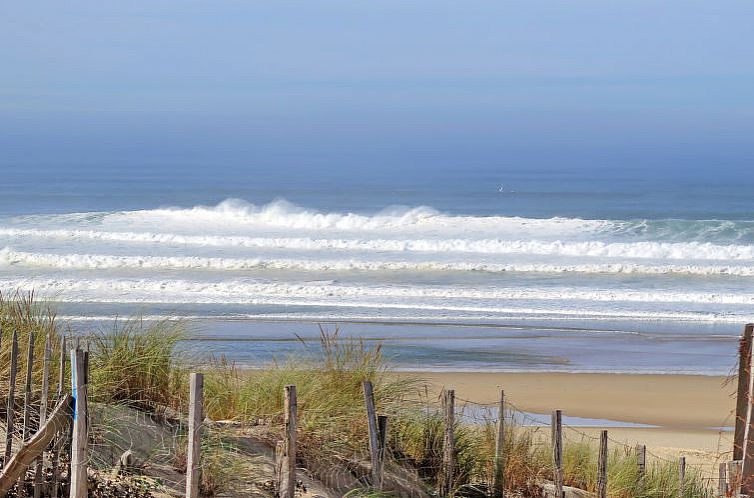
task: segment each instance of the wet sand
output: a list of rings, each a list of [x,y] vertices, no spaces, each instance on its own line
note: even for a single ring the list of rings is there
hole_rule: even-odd
[[[663,458],[672,459],[685,455],[691,464],[698,466],[710,475],[714,474],[720,454],[730,450],[732,445],[732,432],[720,428],[732,426],[733,418],[735,384],[727,384],[724,377],[681,375],[568,374],[560,373],[492,373],[425,372],[417,374],[397,374],[420,376],[437,392],[444,387],[455,389],[457,398],[480,403],[494,403],[499,395],[499,389],[504,389],[508,400],[521,410],[534,413],[548,413],[557,408],[561,409],[569,416],[653,425],[658,427],[617,427],[606,423],[611,439],[628,445],[645,444],[650,452]],[[600,427],[578,429],[592,436],[597,436]],[[575,432],[571,437],[579,437]]]

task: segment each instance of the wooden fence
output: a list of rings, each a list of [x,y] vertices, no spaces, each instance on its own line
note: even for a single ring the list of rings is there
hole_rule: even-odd
[[[88,352],[76,347],[67,353],[66,340],[62,340],[57,366],[58,387],[54,395],[50,393],[50,377],[53,366],[52,347],[48,336],[42,357],[41,395],[35,405],[33,398],[34,335],[30,335],[27,343],[23,406],[19,407],[16,391],[19,350],[18,334],[14,331],[11,338],[9,379],[6,409],[6,432],[3,468],[0,474],[0,498],[4,497],[13,486],[20,486],[28,496],[85,498],[87,494],[88,440],[89,434],[88,391]],[[717,494],[721,497],[754,497],[754,407],[751,394],[754,390],[754,371],[752,360],[754,325],[747,325],[741,341],[733,461],[720,463]],[[276,446],[278,495],[282,498],[294,498],[296,487],[297,423],[298,413],[296,385],[284,387],[284,437]],[[378,414],[372,382],[365,381],[363,385],[370,465],[369,485],[380,491],[383,487],[387,447],[388,416]],[[190,381],[190,401],[188,423],[188,451],[186,481],[186,498],[198,498],[203,420],[203,377],[201,373],[192,373]],[[455,391],[445,390],[442,396],[443,436],[442,469],[438,482],[440,497],[452,496],[456,488],[456,428],[458,423]],[[489,495],[496,498],[505,497],[504,453],[506,397],[500,390],[495,425],[495,442]],[[551,417],[552,479],[556,496],[564,497],[563,436],[563,411],[554,410]],[[597,498],[606,498],[608,486],[608,430],[600,432],[597,474]],[[641,445],[636,448],[637,479],[643,479],[646,472],[646,447]],[[686,479],[686,459],[682,457],[678,460],[679,498],[683,498]],[[70,395],[66,388],[66,360],[70,356]],[[34,473],[31,482],[22,478],[33,465]],[[43,479],[45,465],[49,465],[50,482]],[[21,431],[16,427],[19,410],[21,415]],[[54,408],[48,412],[48,402],[54,398]],[[66,472],[60,471],[65,462]]]

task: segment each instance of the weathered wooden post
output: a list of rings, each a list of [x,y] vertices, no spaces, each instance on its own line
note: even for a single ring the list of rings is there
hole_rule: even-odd
[[[443,498],[451,495],[453,489],[453,485],[455,468],[455,437],[454,433],[455,417],[455,390],[445,390],[443,396],[444,432],[444,437],[442,467],[440,494]]]
[[[641,482],[643,481],[646,474],[646,445],[636,445],[637,467],[637,471],[638,481]]]
[[[57,399],[63,398],[62,397],[65,384],[64,380],[65,378],[66,361],[67,355],[67,341],[65,335],[61,339],[59,363],[59,376],[57,392]]]
[[[15,417],[15,392],[17,376],[18,356],[18,338],[17,331],[14,330],[12,338],[10,365],[10,372],[9,387],[7,399],[6,438],[6,444],[4,458],[4,462],[8,462],[12,453],[13,438]]]
[[[186,484],[186,498],[199,498],[199,488],[200,474],[202,426],[203,418],[203,385],[204,381],[202,373],[191,373],[190,378],[190,392],[189,409],[188,432],[188,450]]]
[[[505,397],[504,390],[501,389],[498,407],[498,417],[495,438],[495,452],[493,466],[493,471],[492,494],[494,498],[504,498],[505,491],[504,466],[504,446],[505,424]]]
[[[736,460],[728,462],[728,480],[729,478],[728,493],[733,497],[738,498],[741,494],[742,477],[743,467],[743,461],[739,460]]]
[[[45,341],[45,345],[43,363],[43,368],[42,389],[40,405],[39,422],[40,427],[44,425],[47,419],[47,408],[49,392],[49,376],[51,357],[51,346],[50,335],[48,334]],[[34,498],[41,498],[43,477],[42,473],[43,458],[41,457],[37,459],[35,471],[34,484]]]
[[[749,363],[748,376],[744,396],[739,391],[739,398],[737,402],[743,400],[746,408],[744,413],[746,413],[744,427],[742,448],[743,460],[743,469],[741,475],[741,494],[748,496],[754,496],[754,413],[751,412],[754,410],[751,394],[754,389],[754,371]],[[749,342],[749,361],[751,363],[751,342]],[[749,333],[750,328],[747,324],[744,336]],[[742,356],[741,361],[746,361]],[[744,350],[744,345],[740,348]],[[738,406],[735,411],[738,412]],[[734,440],[734,449],[736,445]]]
[[[685,457],[679,457],[679,490],[678,497],[683,498],[685,493],[686,475],[686,461]]]
[[[63,434],[59,434],[52,450],[51,475],[51,498],[58,498],[58,487],[60,479],[60,459],[66,438]],[[61,338],[59,362],[59,373],[56,400],[62,399],[65,386],[65,372],[67,353],[67,341],[65,335]]]
[[[607,474],[608,464],[608,431],[602,429],[600,437],[600,444],[598,466],[598,484],[597,486],[598,490],[597,498],[607,498],[607,490],[608,478]]]
[[[285,416],[285,428],[282,461],[280,468],[279,489],[279,494],[280,498],[294,498],[296,482],[297,428],[297,394],[295,385],[287,385],[284,390],[285,400],[284,404]]]
[[[740,340],[739,347],[739,366],[737,384],[737,393],[736,414],[734,432],[733,460],[739,460],[743,459],[744,453],[745,436],[750,402],[749,398],[751,386],[752,344],[754,337],[754,324],[749,324],[745,326],[743,335]]]
[[[564,477],[563,464],[562,421],[562,410],[556,410],[552,412],[551,421],[553,460],[553,479],[555,487],[555,494],[558,498],[563,496]]]
[[[371,474],[372,486],[376,489],[381,490],[382,478],[379,459],[379,448],[376,410],[373,389],[372,381],[366,380],[362,382],[364,392],[365,400],[369,441],[369,448],[371,464]]]
[[[384,469],[387,450],[388,416],[380,415],[377,420],[378,440],[378,459],[380,474],[380,487],[384,486]]]
[[[86,498],[88,494],[87,472],[88,460],[88,429],[87,425],[88,417],[88,373],[86,367],[85,351],[74,349],[71,353],[72,395],[75,401],[73,419],[73,432],[71,450],[70,491],[69,498]]]
[[[32,382],[34,355],[34,347],[35,335],[33,331],[30,330],[28,340],[26,370],[24,404],[22,436],[22,441],[26,441],[31,430],[29,426],[30,422],[31,406]]]
[[[718,492],[719,498],[726,498],[728,493],[726,463],[719,463],[719,473]]]

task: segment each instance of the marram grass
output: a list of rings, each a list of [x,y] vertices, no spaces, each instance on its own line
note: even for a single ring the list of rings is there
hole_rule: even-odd
[[[369,346],[364,341],[341,336],[337,331],[321,333],[318,354],[289,358],[261,369],[241,370],[222,357],[204,363],[206,415],[213,420],[229,419],[267,427],[273,439],[282,433],[283,388],[290,383],[298,387],[300,457],[304,463],[364,461],[368,453],[367,428],[362,387],[363,380],[373,381],[378,413],[389,415],[388,467],[412,467],[430,492],[436,485],[442,464],[443,422],[437,410],[437,400],[428,399],[426,387],[419,378],[393,375],[379,345]],[[185,337],[185,323],[173,321],[155,322],[117,321],[111,330],[97,332],[89,337],[91,394],[93,401],[124,404],[151,412],[166,407],[186,411],[190,365],[178,346]],[[35,348],[41,353],[46,336],[53,340],[54,358],[58,358],[59,332],[53,308],[35,300],[33,295],[0,296],[0,325],[2,329],[0,376],[6,384],[11,330],[19,333],[19,372],[23,371],[28,333],[35,332]],[[507,424],[505,448],[505,477],[508,489],[519,496],[539,496],[539,485],[552,475],[551,449],[537,429]],[[678,463],[648,460],[645,478],[640,480],[633,449],[621,446],[611,448],[608,466],[609,498],[674,498],[679,496]],[[456,426],[456,469],[454,495],[475,497],[485,493],[492,476],[495,427],[489,418],[470,423],[461,419]],[[565,483],[589,491],[596,491],[597,446],[593,440],[567,440],[564,446]],[[232,486],[235,452],[211,434],[206,443],[212,446],[205,470],[205,491],[212,493]],[[684,485],[684,498],[705,498],[713,496],[700,473],[689,467]],[[348,496],[382,498],[390,495],[369,489],[353,490]],[[42,368],[40,360],[34,370]]]

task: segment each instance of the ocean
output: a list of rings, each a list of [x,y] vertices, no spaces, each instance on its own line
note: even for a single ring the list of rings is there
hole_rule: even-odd
[[[459,168],[274,168],[140,165],[114,168],[58,166],[6,168],[0,188],[0,290],[33,290],[41,297],[54,302],[61,319],[77,332],[106,326],[115,317],[190,318],[190,348],[220,354],[249,367],[315,347],[320,326],[381,344],[397,368],[415,370],[548,371],[728,374],[735,361],[737,338],[745,323],[754,321],[754,210],[750,189],[754,175],[749,171],[726,172],[712,167],[692,170],[640,168],[619,170],[511,167]]]

